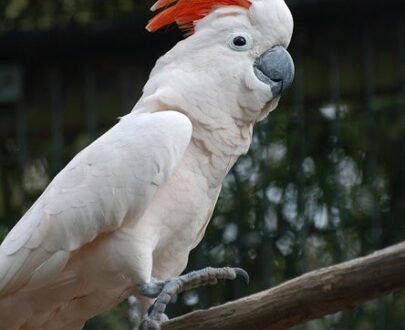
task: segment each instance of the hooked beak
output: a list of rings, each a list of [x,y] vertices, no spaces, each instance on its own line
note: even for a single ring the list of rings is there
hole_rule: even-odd
[[[293,82],[295,71],[294,63],[290,55],[286,49],[280,46],[276,46],[262,54],[259,58],[257,58],[254,64],[254,71],[257,78],[261,81],[269,85],[274,97],[281,95]]]

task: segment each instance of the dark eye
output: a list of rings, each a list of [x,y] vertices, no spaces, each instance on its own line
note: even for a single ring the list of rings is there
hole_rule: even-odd
[[[229,35],[227,42],[228,47],[235,51],[240,51],[238,52],[245,51],[251,49],[253,45],[253,41],[251,36],[248,33],[240,31],[239,32],[235,32]]]
[[[240,47],[246,45],[247,42],[245,37],[241,36],[236,36],[235,38],[234,36],[233,43],[234,45]]]

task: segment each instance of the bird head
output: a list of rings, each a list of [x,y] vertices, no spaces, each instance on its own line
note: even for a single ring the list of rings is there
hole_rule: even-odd
[[[252,122],[262,119],[277,106],[280,96],[292,83],[294,76],[294,63],[287,50],[293,31],[293,21],[290,11],[283,0],[160,0],[152,7],[152,11],[162,9],[147,25],[148,31],[154,31],[171,23],[175,23],[186,32],[187,37],[181,41],[158,61],[143,92],[161,103],[195,117],[202,113],[213,122],[219,122],[227,116],[239,121]]]

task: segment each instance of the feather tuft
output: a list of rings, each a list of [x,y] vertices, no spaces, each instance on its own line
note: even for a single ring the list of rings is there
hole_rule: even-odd
[[[151,19],[146,27],[148,31],[153,32],[161,28],[170,24],[175,23],[183,30],[190,34],[192,31],[196,22],[210,13],[215,8],[221,6],[239,6],[248,9],[252,2],[248,0],[158,0],[151,8],[152,11],[164,8],[161,12]]]

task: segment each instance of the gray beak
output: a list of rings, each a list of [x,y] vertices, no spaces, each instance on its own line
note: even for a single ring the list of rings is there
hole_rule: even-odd
[[[272,93],[274,97],[278,96],[289,87],[290,87],[293,81],[295,72],[294,62],[286,49],[280,46],[276,46],[262,54],[259,58],[257,58],[254,64],[254,72],[258,79],[270,86]]]

